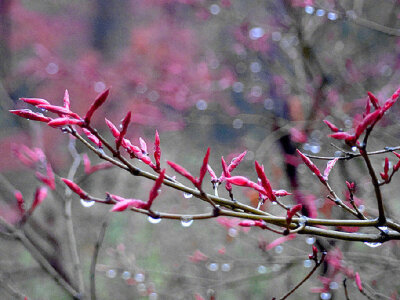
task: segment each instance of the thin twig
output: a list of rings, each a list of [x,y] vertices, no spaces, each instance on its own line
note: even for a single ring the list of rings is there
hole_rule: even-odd
[[[341,156],[343,157],[327,156],[329,157],[323,156],[319,156],[308,154],[306,154],[304,155],[310,158],[322,160],[332,160],[336,158],[337,158],[340,160],[347,160],[358,157],[363,156],[359,153],[355,153],[345,152],[343,153],[348,153],[352,155]],[[369,156],[373,155],[377,155],[395,151],[398,150],[400,150],[400,146],[395,146],[397,147],[385,147],[385,149],[369,152],[367,152],[368,157]],[[343,152],[342,148],[341,151]]]
[[[344,292],[345,294],[346,300],[350,300],[349,296],[348,295],[347,285],[346,282],[347,278],[346,277],[343,281]]]
[[[83,296],[85,292],[85,288],[78,250],[73,224],[72,217],[72,193],[70,189],[66,187],[65,194],[64,212],[65,214],[67,231],[69,242],[69,249],[72,257],[74,274],[75,274],[79,292]],[[70,153],[73,158],[73,162],[70,168],[68,175],[68,179],[73,180],[73,179],[80,164],[81,158],[75,147],[75,139],[71,138],[70,139],[68,147]]]
[[[0,225],[4,227],[11,234],[18,240],[19,240],[31,255],[35,259],[45,272],[47,272],[64,290],[76,299],[80,299],[81,297],[80,293],[73,288],[53,267],[48,261],[34,245],[30,242],[22,231],[17,229],[12,225],[7,222],[0,216]]]
[[[90,270],[90,288],[91,300],[96,300],[95,276],[97,260],[100,249],[103,242],[107,226],[108,226],[108,213],[107,213],[101,227],[98,238],[96,242],[92,258]]]
[[[307,276],[295,286],[295,287],[282,297],[281,296],[280,300],[283,300],[290,296],[293,292],[294,292],[303,284],[308,280],[317,269],[324,261],[326,256],[326,252],[323,252],[321,258]]]

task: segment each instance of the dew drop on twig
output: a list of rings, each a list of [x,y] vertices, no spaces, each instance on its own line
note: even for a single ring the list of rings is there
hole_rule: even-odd
[[[84,207],[92,207],[95,203],[95,201],[88,200],[82,199],[80,199],[81,205]]]
[[[378,247],[382,245],[382,243],[377,242],[373,243],[375,242],[365,242],[363,243],[369,247],[374,248]]]
[[[190,227],[193,223],[193,218],[190,216],[185,216],[181,218],[181,223],[182,227]]]
[[[153,224],[157,224],[161,222],[161,218],[157,217],[159,218],[154,218],[150,216],[148,216],[148,221]]]
[[[193,194],[189,193],[185,193],[187,192],[183,193],[184,198],[189,199],[193,197]]]

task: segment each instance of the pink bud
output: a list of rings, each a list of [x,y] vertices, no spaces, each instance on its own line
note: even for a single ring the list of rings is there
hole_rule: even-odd
[[[146,206],[146,202],[136,199],[126,199],[117,203],[112,207],[111,212],[122,211],[124,211],[132,207],[137,208],[143,208]]]
[[[379,102],[379,101],[376,97],[375,95],[370,92],[367,92],[369,99],[374,107],[376,108],[374,109],[378,109],[380,107]]]
[[[149,198],[147,203],[145,209],[150,209],[151,206],[155,198],[158,196],[159,192],[160,189],[163,183],[165,177],[165,173],[166,171],[164,168],[160,173],[159,177],[156,180],[149,194]]]
[[[336,158],[332,160],[330,160],[327,164],[326,169],[324,171],[324,176],[323,176],[325,180],[328,180],[328,177],[332,169],[336,163],[339,159],[340,158]]]
[[[300,156],[303,161],[307,166],[319,179],[324,185],[326,182],[325,178],[322,175],[320,171],[312,161],[297,149],[296,151]]]
[[[65,178],[61,178],[62,181],[75,193],[81,197],[79,198],[86,200],[90,199],[89,195],[84,191],[75,183],[70,180],[69,180]]]
[[[77,119],[80,119],[79,115],[78,115],[75,113],[64,107],[47,104],[44,104],[36,106],[42,109],[44,109],[57,114],[60,116],[62,116],[67,115]]]
[[[211,179],[213,182],[217,182],[218,180],[218,179],[215,173],[209,164],[208,166],[207,164],[207,169],[211,177]]]
[[[358,288],[361,293],[363,290],[362,284],[360,276],[358,272],[356,272],[355,275],[355,281]]]
[[[290,195],[291,195],[293,194],[284,190],[273,190],[273,194],[277,197],[282,197]]]
[[[141,150],[143,154],[147,154],[148,153],[147,150],[147,145],[143,138],[140,137],[139,140]]]
[[[389,160],[386,156],[385,161],[384,168],[384,172],[381,172],[380,175],[382,179],[386,182],[389,180],[389,173],[388,175],[389,167]]]
[[[82,126],[84,123],[84,121],[80,119],[71,119],[67,117],[61,117],[63,118],[59,118],[53,119],[49,122],[47,124],[52,127],[58,127],[68,125],[77,125]]]
[[[194,255],[189,256],[189,260],[195,263],[202,261],[205,261],[209,258],[206,255],[199,250],[197,250],[192,254]]]
[[[289,234],[289,235],[278,238],[273,241],[265,247],[265,250],[269,250],[287,241],[294,239],[297,236],[294,234]]]
[[[159,135],[157,129],[155,134],[154,151],[154,156],[156,164],[157,171],[158,170],[160,170],[160,160],[161,156],[160,141]]]
[[[105,121],[111,132],[115,139],[117,139],[119,137],[120,133],[119,131],[113,123],[106,118],[105,117]]]
[[[351,183],[347,181],[346,182],[347,187],[350,192],[354,192],[355,187],[355,183],[353,182]]]
[[[17,201],[17,205],[21,215],[24,215],[25,213],[25,203],[21,192],[17,190],[14,193],[14,195]]]
[[[335,133],[328,136],[331,137],[335,139],[344,140],[352,139],[356,138],[352,135],[346,132],[339,132]]]
[[[117,139],[116,140],[116,149],[118,150],[125,135],[126,135],[127,129],[129,125],[131,118],[131,112],[129,111],[122,121],[122,129]]]
[[[243,152],[238,156],[232,159],[232,160],[229,166],[228,167],[229,172],[232,172],[241,162],[245,156],[247,152],[248,151],[245,151]]]
[[[226,178],[227,178],[231,177],[228,167],[223,157],[221,157],[221,160],[223,172],[223,176]],[[232,189],[231,183],[228,181],[226,181],[226,185],[225,186],[227,191],[231,191]]]
[[[33,203],[30,209],[31,213],[38,205],[40,205],[45,198],[46,198],[47,194],[47,190],[45,187],[41,187],[36,189],[34,200]]]
[[[23,109],[19,110],[9,110],[11,113],[21,117],[24,118],[35,121],[46,122],[46,123],[50,121],[51,120],[49,117],[45,117],[43,114],[32,112],[31,110],[27,109]]]
[[[197,182],[196,188],[197,187],[200,191],[202,183],[205,175],[207,171],[207,167],[210,153],[210,148],[208,148],[204,158],[203,161],[203,163],[200,169],[199,177],[196,182]]]
[[[293,216],[297,213],[302,210],[302,204],[298,204],[294,206],[287,211],[287,215],[286,219],[288,226],[291,223]]]
[[[109,94],[110,89],[107,89],[100,94],[97,97],[90,107],[84,118],[85,122],[88,124],[90,123],[93,113],[105,102]]]
[[[87,129],[86,128],[82,128],[83,131],[90,141],[91,141],[100,148],[102,147],[102,142],[94,135]]]
[[[263,187],[266,193],[266,195],[269,199],[271,201],[276,201],[276,197],[274,193],[273,192],[272,187],[264,171],[264,169],[256,160],[255,162],[255,166],[257,174],[261,181]]]
[[[266,227],[266,225],[264,221],[260,220],[243,220],[245,221],[241,221],[238,225],[244,227],[259,227],[263,229],[267,228]]]
[[[45,104],[50,104],[47,100],[38,98],[20,98],[20,100],[24,101],[24,102],[35,106]]]
[[[70,110],[70,102],[68,90],[65,90],[63,101],[64,107],[65,108],[68,110]]]
[[[172,168],[178,173],[190,180],[192,183],[196,185],[197,183],[195,177],[189,173],[186,169],[179,165],[173,162],[169,161],[167,161],[167,164]]]
[[[324,123],[329,127],[332,132],[338,132],[339,130],[339,128],[337,127],[332,123],[327,120],[323,120]]]

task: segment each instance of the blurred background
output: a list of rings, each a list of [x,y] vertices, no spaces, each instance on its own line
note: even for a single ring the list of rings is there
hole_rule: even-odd
[[[72,111],[83,115],[95,97],[106,88],[111,87],[110,97],[94,116],[94,124],[106,137],[112,138],[104,123],[104,116],[117,125],[129,109],[133,112],[133,120],[127,136],[136,144],[143,138],[152,150],[156,128],[160,132],[163,167],[166,160],[174,161],[197,173],[207,147],[211,147],[210,164],[219,175],[221,155],[228,160],[247,149],[245,160],[235,173],[255,179],[254,160],[263,162],[274,189],[285,189],[295,194],[283,200],[289,205],[303,203],[309,216],[344,218],[348,216],[325,200],[326,192],[294,155],[296,147],[306,153],[324,156],[340,155],[326,136],[330,133],[321,120],[327,119],[345,130],[353,128],[362,116],[370,90],[383,102],[400,86],[400,8],[398,1],[282,0],[249,1],[227,0],[149,0],[35,1],[1,0],[0,5],[0,191],[0,215],[11,224],[18,221],[17,201],[13,192],[19,189],[30,206],[36,187],[44,184],[39,176],[49,163],[56,174],[57,189],[49,194],[21,230],[67,282],[76,286],[69,243],[65,239],[65,190],[57,176],[66,177],[76,154],[83,155],[87,150],[57,130],[10,115],[8,109],[29,108],[18,97],[42,98],[61,106],[65,89],[69,90]],[[72,203],[72,217],[85,284],[89,285],[89,270],[95,245],[104,221],[108,220],[103,243],[98,256],[96,275],[98,299],[193,299],[197,296],[208,299],[263,299],[280,297],[306,275],[312,265],[308,257],[313,243],[321,243],[340,264],[339,270],[328,264],[296,293],[293,299],[344,299],[343,279],[359,271],[370,292],[385,299],[396,299],[400,287],[396,276],[383,279],[382,274],[390,270],[397,274],[400,256],[397,242],[390,242],[375,248],[360,244],[302,236],[268,250],[264,247],[280,236],[260,230],[243,231],[234,220],[221,219],[195,222],[189,226],[164,219],[161,224],[150,224],[145,216],[131,213],[108,213],[109,207],[97,205],[86,207],[75,196]],[[0,290],[5,299],[15,299],[13,288],[33,299],[70,299],[69,295],[46,274],[19,242],[0,234]],[[89,174],[79,165],[76,177],[84,188],[100,198],[108,192],[131,198],[147,199],[152,183],[114,168]],[[357,182],[357,201],[367,215],[377,216],[377,209],[365,167],[359,160],[339,162],[331,174],[332,185],[345,199],[345,180]],[[207,205],[165,188],[155,204],[156,210],[191,214],[208,210]],[[399,107],[395,105],[371,138],[370,150],[399,145]],[[28,167],[17,158],[23,146],[43,149],[44,159]],[[388,186],[384,188],[390,218],[398,217],[399,202],[394,189]],[[257,205],[258,195],[249,190],[237,189],[234,196],[246,204]],[[350,300],[362,297],[349,280]],[[373,157],[377,172],[383,171],[383,157]],[[264,208],[281,216],[285,213],[269,204]],[[101,162],[95,155],[88,153],[93,166]],[[315,161],[322,170],[326,162]],[[388,155],[392,163],[397,162],[394,155]],[[352,150],[336,141],[338,146]],[[228,197],[221,188],[221,196]]]

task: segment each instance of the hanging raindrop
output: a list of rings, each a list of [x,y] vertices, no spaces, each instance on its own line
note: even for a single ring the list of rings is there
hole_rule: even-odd
[[[185,193],[187,192],[183,193],[184,198],[189,199],[193,197],[193,194],[189,193]]]
[[[158,217],[154,218],[150,216],[148,216],[148,221],[153,224],[157,224],[161,222],[161,218]]]
[[[375,242],[365,242],[363,243],[369,247],[374,248],[378,247],[382,245],[382,243],[377,242],[373,243]]]
[[[182,227],[190,227],[193,223],[193,218],[190,216],[185,216],[181,218],[181,223]]]
[[[95,201],[88,200],[82,199],[80,199],[81,205],[84,207],[92,207],[95,203]]]

